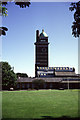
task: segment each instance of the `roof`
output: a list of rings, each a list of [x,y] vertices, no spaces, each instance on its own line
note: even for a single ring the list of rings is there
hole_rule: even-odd
[[[44,82],[60,82],[64,79],[60,78],[37,78],[35,79],[41,79],[46,81]]]
[[[31,82],[35,79],[32,78],[29,78],[19,77],[17,81],[18,82]]]
[[[43,29],[41,35],[40,33],[40,38],[48,37],[48,36],[44,31]]]
[[[73,81],[63,81],[60,83],[80,83],[80,81],[75,81],[77,80]]]
[[[58,82],[62,81],[62,78],[25,78],[19,77],[21,78],[18,78],[17,82],[32,82],[34,80],[39,79],[40,80],[41,79],[46,81],[44,82]]]
[[[58,76],[78,76],[74,73],[76,72],[55,72],[55,75]]]

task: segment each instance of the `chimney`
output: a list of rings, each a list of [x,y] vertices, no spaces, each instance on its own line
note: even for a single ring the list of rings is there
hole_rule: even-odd
[[[39,40],[39,30],[36,30],[36,42],[40,41]]]

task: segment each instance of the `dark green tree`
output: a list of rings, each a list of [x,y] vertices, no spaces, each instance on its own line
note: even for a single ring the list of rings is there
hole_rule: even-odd
[[[8,91],[11,87],[15,88],[17,79],[17,77],[13,70],[9,64],[8,62],[1,62],[0,64],[2,64],[2,89],[7,89]]]
[[[34,84],[36,90],[37,89],[43,88],[43,86],[45,82],[45,80],[40,79],[36,79],[31,82]]]
[[[72,2],[70,6],[72,7],[69,7],[70,12],[71,11],[74,11],[75,9],[74,16],[74,21],[72,27],[72,35],[75,37],[79,37],[80,33],[80,0],[79,2],[73,3]]]
[[[18,77],[27,77],[29,76],[25,73],[16,73],[18,79]]]

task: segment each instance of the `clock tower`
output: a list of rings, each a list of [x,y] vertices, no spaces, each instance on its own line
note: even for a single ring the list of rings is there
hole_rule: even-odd
[[[44,31],[43,29],[41,34],[39,34],[39,30],[37,30],[36,33],[36,42],[34,43],[35,45],[35,77],[37,77],[37,67],[48,67],[48,43],[49,45],[48,40],[48,36],[47,35]]]

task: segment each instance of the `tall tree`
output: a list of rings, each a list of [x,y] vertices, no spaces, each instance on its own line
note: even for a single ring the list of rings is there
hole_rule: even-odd
[[[80,0],[79,2],[73,3],[72,2],[70,6],[72,7],[69,7],[70,12],[71,11],[74,11],[75,9],[74,16],[74,21],[72,27],[72,35],[75,37],[79,37],[80,33]]]
[[[10,89],[11,87],[15,87],[16,83],[17,77],[13,70],[9,64],[8,62],[0,62],[1,65],[2,63],[2,89]]]

